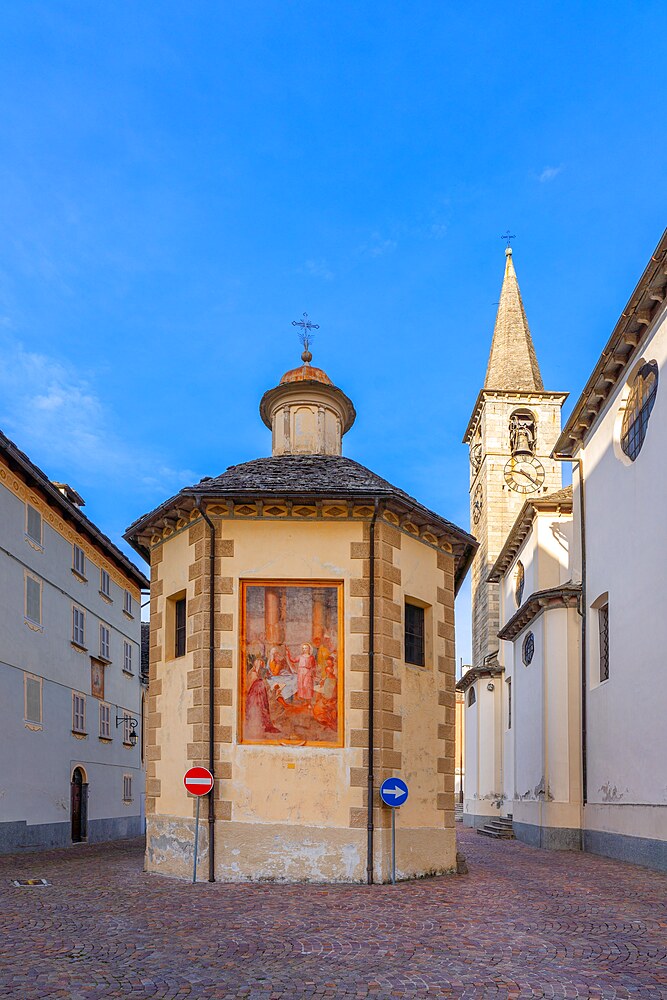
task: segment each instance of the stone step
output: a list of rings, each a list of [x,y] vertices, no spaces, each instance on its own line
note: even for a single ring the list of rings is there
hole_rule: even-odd
[[[489,827],[478,828],[476,832],[480,835],[489,837],[495,839],[503,839],[507,840],[511,839],[515,839],[512,831],[508,829],[506,830],[496,830]]]

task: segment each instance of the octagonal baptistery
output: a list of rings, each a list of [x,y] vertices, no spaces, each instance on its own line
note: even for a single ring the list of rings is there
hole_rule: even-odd
[[[135,522],[124,536],[151,565],[149,714],[147,720],[147,869],[191,878],[196,805],[182,784],[187,768],[201,764],[213,772],[216,786],[201,805],[199,878],[212,880],[385,881],[390,875],[390,817],[377,792],[384,778],[402,776],[410,793],[397,818],[397,876],[404,878],[455,869],[454,794],[454,727],[455,695],[454,598],[477,547],[473,537],[363,466],[341,455],[342,437],[355,421],[354,406],[323,372],[306,362],[264,395],[259,412],[273,434],[273,455],[240,464],[183,490]]]

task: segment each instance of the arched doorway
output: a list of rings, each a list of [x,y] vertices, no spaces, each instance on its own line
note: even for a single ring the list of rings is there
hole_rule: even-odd
[[[82,768],[76,767],[73,772],[71,782],[71,837],[73,842],[81,842],[87,838],[87,802],[88,786],[85,773]]]

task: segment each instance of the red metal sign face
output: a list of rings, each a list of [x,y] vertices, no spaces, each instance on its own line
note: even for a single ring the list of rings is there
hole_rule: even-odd
[[[209,770],[203,767],[193,767],[188,770],[184,776],[184,784],[188,792],[194,795],[199,796],[207,794],[212,789],[214,782],[213,776]]]

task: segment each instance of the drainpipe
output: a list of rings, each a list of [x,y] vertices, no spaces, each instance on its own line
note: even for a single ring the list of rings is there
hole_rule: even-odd
[[[196,508],[210,529],[209,592],[209,767],[209,771],[214,775],[214,721],[215,717],[214,706],[214,666],[215,648],[214,644],[215,630],[214,614],[215,610],[215,548],[216,536],[215,527],[202,506],[199,498],[193,497]],[[209,867],[208,882],[215,882],[215,784],[213,788],[208,794],[208,831],[209,853]]]
[[[369,718],[368,731],[367,825],[367,885],[373,885],[373,849],[374,827],[373,816],[374,798],[374,681],[375,629],[374,625],[375,611],[375,526],[378,515],[378,499],[374,500],[374,512],[370,523],[369,598],[369,647],[368,668],[369,678],[368,711]]]

